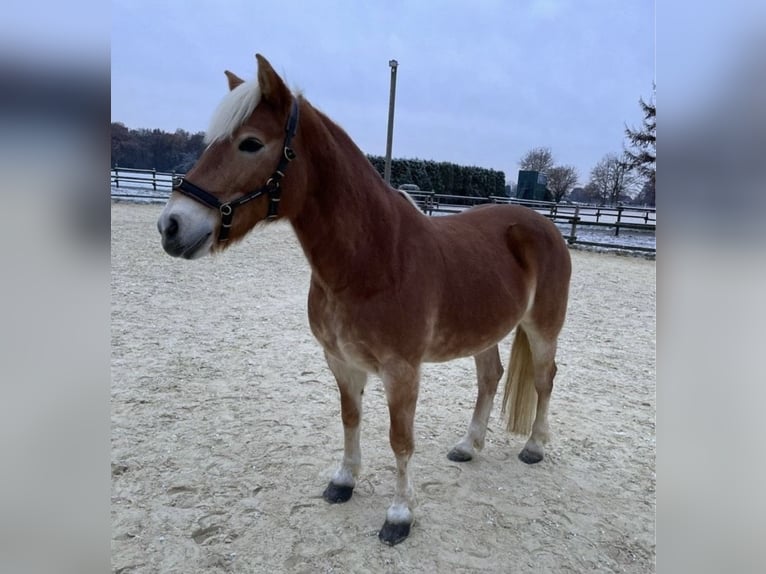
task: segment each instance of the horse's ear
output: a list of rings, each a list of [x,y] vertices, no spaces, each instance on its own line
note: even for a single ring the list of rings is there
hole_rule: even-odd
[[[224,73],[227,77],[229,89],[232,90],[244,82],[244,80],[240,78],[236,75],[228,70],[225,70]]]
[[[291,93],[280,77],[279,77],[270,64],[262,55],[256,53],[256,57],[258,64],[258,80],[263,99],[277,106],[282,106],[289,102],[291,97]]]

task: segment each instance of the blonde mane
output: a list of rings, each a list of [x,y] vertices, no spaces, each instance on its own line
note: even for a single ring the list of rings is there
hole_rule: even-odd
[[[396,191],[401,195],[419,212],[421,212],[420,208],[417,203],[407,191],[398,189]]]
[[[227,93],[214,112],[205,136],[205,143],[210,144],[223,139],[231,137],[236,129],[240,127],[254,111],[261,98],[261,91],[257,79],[243,83]]]

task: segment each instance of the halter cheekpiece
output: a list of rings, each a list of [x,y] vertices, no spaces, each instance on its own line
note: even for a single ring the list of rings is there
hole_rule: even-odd
[[[182,177],[178,177],[173,180],[173,189],[211,208],[219,210],[221,217],[221,224],[218,241],[222,242],[227,241],[233,219],[234,209],[267,193],[269,200],[267,219],[273,219],[277,217],[279,203],[281,199],[281,181],[288,165],[296,156],[294,150],[290,147],[291,141],[296,132],[299,118],[299,109],[297,100],[293,97],[290,115],[285,128],[285,137],[283,145],[283,152],[274,172],[260,188],[235,200],[223,203],[215,196]]]

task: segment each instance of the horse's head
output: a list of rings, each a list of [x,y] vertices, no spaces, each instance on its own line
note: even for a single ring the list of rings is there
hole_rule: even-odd
[[[257,54],[258,68],[257,80],[246,82],[229,71],[225,72],[230,90],[214,114],[206,135],[208,146],[188,174],[174,183],[174,190],[159,219],[158,226],[164,249],[169,255],[193,259],[220,250],[247,234],[258,222],[275,219],[296,212],[302,200],[300,191],[304,188],[305,175],[299,161],[292,161],[301,151],[299,138],[294,138],[298,121],[298,102],[265,58]]]

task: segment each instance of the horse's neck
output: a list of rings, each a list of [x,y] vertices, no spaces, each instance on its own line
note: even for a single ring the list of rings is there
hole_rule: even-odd
[[[397,252],[396,233],[401,224],[402,209],[412,209],[383,180],[361,151],[344,131],[311,107],[301,118],[303,134],[307,141],[304,151],[310,168],[306,198],[301,210],[291,221],[312,268],[315,278],[332,291],[362,284],[365,290],[376,290],[384,283]]]

